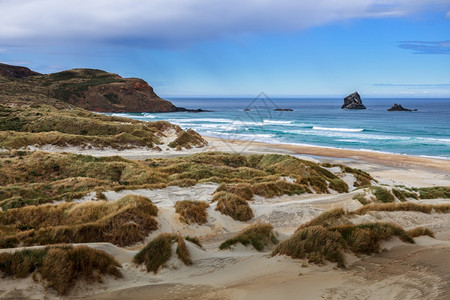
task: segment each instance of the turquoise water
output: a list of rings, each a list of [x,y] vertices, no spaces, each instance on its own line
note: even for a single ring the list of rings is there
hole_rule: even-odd
[[[194,109],[201,108],[215,112],[193,113],[143,113],[115,114],[146,121],[166,120],[179,125],[184,129],[191,128],[206,136],[272,143],[283,143],[320,146],[348,149],[376,151],[403,154],[438,157],[450,159],[450,99],[363,99],[367,110],[346,110],[340,109],[343,99],[295,99],[241,98],[181,99],[170,99],[176,106]],[[405,107],[419,110],[416,112],[386,112],[396,102]],[[275,112],[274,108],[289,108],[295,111]]]

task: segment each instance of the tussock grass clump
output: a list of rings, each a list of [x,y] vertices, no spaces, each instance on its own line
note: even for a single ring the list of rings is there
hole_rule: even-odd
[[[426,235],[431,237],[434,238],[435,238],[434,232],[428,228],[422,227],[418,227],[407,231],[407,234],[411,237],[413,238]]]
[[[414,240],[400,226],[389,223],[365,223],[367,224],[333,226],[327,229],[331,231],[339,232],[346,242],[346,244],[351,251],[355,253],[364,253],[368,254],[380,251],[380,246],[381,242],[389,239],[394,236],[399,237],[403,242],[414,243]]]
[[[395,188],[391,190],[395,196],[398,200],[402,202],[407,201],[407,198],[412,198],[417,200],[418,199],[418,195],[416,193],[412,192],[404,191],[406,190],[396,189]]]
[[[450,187],[446,186],[440,186],[436,187],[430,187],[414,189],[419,192],[421,200],[422,199],[435,199],[439,198],[450,199]]]
[[[189,149],[193,147],[202,147],[208,145],[208,142],[202,138],[200,134],[191,129],[186,130],[188,131],[181,131],[178,135],[176,139],[168,144],[169,147],[174,148],[179,147],[177,146],[183,147],[187,149]]]
[[[341,165],[341,169],[345,172],[348,173],[353,174],[356,180],[355,184],[354,185],[358,187],[370,186],[371,185],[371,181],[377,182],[370,174],[366,172],[359,169],[350,168],[350,167]]]
[[[312,226],[317,226],[319,225],[325,227],[336,225],[336,222],[346,215],[348,213],[341,208],[336,208],[324,212],[319,215],[308,222],[304,224],[300,225],[297,231],[299,231],[304,228]]]
[[[343,252],[345,249],[345,242],[340,234],[335,231],[330,231],[321,226],[310,226],[297,231],[288,239],[282,242],[273,250],[272,255],[286,255],[296,259],[307,259],[314,263],[321,264],[326,260],[337,263],[341,267],[345,267],[345,262]]]
[[[54,205],[29,206],[15,209],[11,209],[6,212],[0,212],[0,225],[5,227],[9,230],[0,230],[0,247],[15,246],[20,242],[24,245],[66,243],[109,242],[121,246],[127,246],[142,241],[149,233],[157,228],[157,223],[154,218],[157,214],[157,208],[148,198],[135,195],[128,195],[114,202],[97,201],[79,204],[73,203],[65,203]]]
[[[320,225],[304,227],[300,227],[293,236],[279,244],[274,250],[272,254],[275,255],[279,254],[290,256],[293,258],[305,258],[314,263],[322,263],[326,260],[337,263],[341,267],[345,267],[344,251],[349,250],[357,254],[360,253],[368,254],[380,251],[381,242],[389,239],[394,236],[398,236],[403,242],[414,243],[414,241],[410,235],[400,227],[394,224],[386,223],[367,223],[365,224],[332,226],[326,228]]]
[[[387,203],[394,202],[395,199],[391,192],[384,188],[380,187],[376,186],[378,187],[372,187],[371,189],[377,200],[383,203]]]
[[[370,204],[362,207],[353,212],[354,213],[359,215],[363,215],[370,211],[413,211],[425,213],[429,214],[433,212],[440,213],[450,213],[450,204],[442,204],[434,205],[417,203],[407,202],[403,202],[401,203],[382,203]]]
[[[334,190],[338,192],[339,193],[348,193],[349,189],[348,185],[342,180],[337,178],[333,179],[331,179],[329,183],[329,188]]]
[[[17,251],[13,253],[0,253],[0,271],[7,276],[11,276],[19,278],[24,278],[35,272],[40,273],[43,279],[48,282],[48,286],[54,289],[61,295],[66,294],[73,286],[77,280],[83,279],[89,282],[96,281],[101,282],[101,275],[112,275],[116,277],[122,277],[119,269],[121,266],[114,258],[102,250],[98,250],[84,246],[73,247],[71,246],[56,246],[38,249],[26,249]]]
[[[216,210],[218,210],[223,214],[227,215],[238,221],[246,221],[250,220],[253,216],[253,212],[247,202],[247,201],[237,195],[222,191],[215,194],[212,201],[214,202],[217,201],[217,205]]]
[[[258,251],[263,251],[266,246],[278,244],[278,240],[273,230],[273,225],[265,223],[261,223],[259,224],[255,224],[250,226],[245,229],[240,233],[231,239],[229,239],[222,243],[219,247],[222,250],[230,248],[238,243],[240,243],[245,246],[251,245]]]
[[[202,246],[200,240],[199,241],[198,237],[196,237],[186,236],[185,239],[186,240],[190,242],[195,244],[201,248],[202,248]]]
[[[194,201],[185,200],[181,201],[177,201],[175,205],[175,209],[176,213],[180,214],[180,220],[187,224],[196,223],[201,225],[207,222],[207,214],[206,210],[209,206],[209,204],[205,202],[201,201]]]
[[[280,196],[285,194],[288,195],[302,194],[306,192],[311,192],[304,185],[295,183],[290,183],[283,180],[276,180],[278,181],[263,182],[259,183],[255,183],[252,187],[253,193],[257,195],[262,196],[266,198],[271,198],[276,196]]]
[[[253,193],[252,187],[251,185],[247,183],[243,183],[231,184],[221,183],[217,189],[216,188],[216,192],[224,191],[235,194],[236,195],[246,200],[250,200],[252,199],[254,194]]]
[[[173,234],[163,233],[151,241],[141,250],[137,253],[133,260],[136,264],[140,264],[144,263],[148,272],[152,271],[152,272],[156,273],[159,268],[166,262],[168,261],[171,256],[172,250],[172,243],[175,237]]]
[[[358,200],[362,205],[366,205],[370,203],[370,201],[369,201],[365,198],[366,194],[364,193],[359,193],[351,198],[354,200]]]
[[[167,233],[162,233],[154,239],[148,243],[145,247],[138,252],[133,259],[134,263],[139,264],[145,264],[147,271],[157,273],[158,269],[163,266],[170,258],[172,254],[172,243],[177,242],[177,247],[176,252],[179,259],[183,261],[187,265],[192,264],[189,251],[183,239],[180,235]]]
[[[192,262],[189,251],[183,238],[181,235],[178,235],[177,240],[177,247],[176,252],[179,259],[186,265],[190,265],[193,263]]]

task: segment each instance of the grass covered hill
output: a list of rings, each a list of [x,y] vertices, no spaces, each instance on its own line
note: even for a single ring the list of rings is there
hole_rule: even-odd
[[[23,67],[0,64],[0,104],[5,104],[12,101],[27,104],[63,102],[92,111],[105,112],[167,112],[178,110],[172,103],[157,96],[152,89],[144,80],[136,78],[123,78],[116,74],[94,69],[75,69],[49,74],[40,74]]]

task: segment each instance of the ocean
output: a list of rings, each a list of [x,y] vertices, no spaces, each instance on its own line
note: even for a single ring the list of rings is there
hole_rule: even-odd
[[[174,98],[169,100],[177,106],[192,109],[212,110],[214,112],[190,113],[128,113],[112,114],[147,121],[165,120],[177,124],[184,129],[192,128],[201,134],[207,136],[248,141],[257,141],[269,143],[278,143],[319,146],[346,149],[362,150],[450,159],[450,99],[386,99],[362,99],[367,110],[346,110],[340,108],[344,99],[318,98],[311,99],[277,98],[270,99],[261,94],[259,98]],[[396,102],[404,107],[419,110],[414,112],[391,112],[385,111]],[[292,111],[273,111],[278,108],[294,110]]]

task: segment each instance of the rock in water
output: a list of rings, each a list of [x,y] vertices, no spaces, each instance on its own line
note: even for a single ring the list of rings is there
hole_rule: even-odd
[[[403,107],[399,104],[395,104],[390,108],[386,110],[389,111],[411,111],[413,110],[409,109]],[[416,109],[415,111],[417,111]]]
[[[355,92],[351,94],[344,98],[344,105],[340,108],[345,109],[366,109],[366,108],[362,103],[362,101],[358,92]]]

